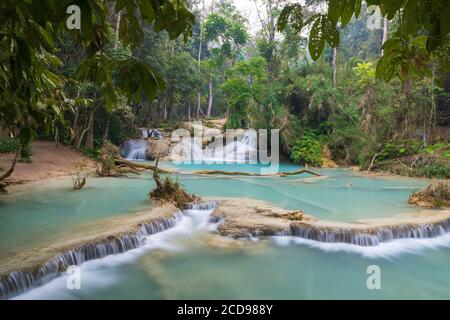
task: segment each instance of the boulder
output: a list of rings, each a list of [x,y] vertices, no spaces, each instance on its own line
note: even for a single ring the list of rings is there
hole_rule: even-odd
[[[148,147],[146,151],[146,158],[150,160],[154,160],[157,158],[163,158],[169,155],[170,147],[170,142],[166,141],[167,140],[155,139],[149,139],[148,142]]]

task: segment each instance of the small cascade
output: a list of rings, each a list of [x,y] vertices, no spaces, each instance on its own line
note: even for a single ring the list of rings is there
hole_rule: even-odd
[[[148,129],[146,128],[142,128],[140,129],[141,131],[141,138],[143,139],[147,139],[148,137]]]
[[[432,224],[416,225],[407,224],[387,227],[370,228],[364,230],[341,228],[318,227],[305,224],[291,224],[291,234],[294,236],[316,241],[330,243],[347,243],[362,246],[376,246],[383,242],[387,242],[400,239],[416,239],[435,238],[441,236],[450,231],[450,218],[437,223]]]
[[[214,144],[203,149],[202,146],[202,142],[198,139],[190,138],[186,138],[181,141],[178,147],[179,154],[184,160],[193,161],[200,161],[214,163],[249,163],[256,162],[257,158],[257,140],[256,135],[247,132],[242,135],[237,137],[232,141],[225,143],[221,147]]]
[[[198,202],[189,204],[187,207],[188,210],[211,210],[216,208],[220,203],[220,201],[208,201],[206,202]]]
[[[139,139],[136,139],[132,140],[128,140],[122,143],[120,150],[121,156],[129,160],[146,160],[146,152],[148,148],[148,145],[147,140]]]
[[[120,237],[108,239],[98,243],[85,243],[75,249],[66,252],[55,257],[43,265],[34,273],[30,272],[15,271],[10,273],[8,277],[0,278],[0,299],[6,299],[37,286],[41,285],[55,278],[69,266],[74,265],[80,265],[84,262],[105,257],[111,255],[122,253],[139,247],[143,244],[145,237],[173,228],[180,222],[183,215],[180,211],[167,219],[155,219],[148,223],[142,224],[136,233],[131,235],[125,235]]]

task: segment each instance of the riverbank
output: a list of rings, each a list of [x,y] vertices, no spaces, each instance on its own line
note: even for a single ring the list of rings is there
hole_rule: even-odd
[[[92,170],[96,169],[95,162],[80,152],[68,146],[59,144],[57,148],[53,142],[43,141],[34,141],[32,144],[32,163],[25,163],[17,162],[15,169],[11,176],[7,179],[9,186],[9,191],[20,190],[17,186],[30,183],[42,181],[52,178],[65,177],[69,177],[73,164],[79,161],[85,161]],[[0,170],[0,174],[9,169],[14,158],[14,154],[0,154],[0,167],[4,170]]]

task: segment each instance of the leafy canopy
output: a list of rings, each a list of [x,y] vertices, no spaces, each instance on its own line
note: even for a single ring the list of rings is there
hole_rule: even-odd
[[[450,63],[448,59],[450,44],[450,2],[446,0],[366,0],[367,6],[374,5],[380,7],[381,15],[389,20],[398,18],[399,24],[397,29],[383,45],[384,53],[377,65],[376,76],[381,79],[389,80],[396,76],[404,79],[418,73],[427,73],[429,69],[427,62],[431,57],[439,60],[442,75],[450,70]],[[328,0],[327,13],[317,13],[306,15],[304,6],[297,3],[285,5],[279,17],[277,26],[279,31],[284,30],[288,24],[299,34],[306,26],[310,25],[308,49],[313,60],[317,60],[321,55],[327,42],[332,47],[338,47],[340,39],[339,28],[345,27],[350,21],[352,17],[358,18],[362,5],[362,0]],[[310,5],[313,1],[305,5]]]
[[[111,14],[122,13],[118,32],[120,41],[131,48],[138,46],[144,37],[140,21],[153,25],[157,31],[166,30],[172,40],[183,34],[185,39],[190,36],[195,19],[182,0],[116,0],[114,12],[109,12],[108,6],[101,0],[1,0],[0,5],[0,76],[0,124],[12,134],[20,136],[21,140],[26,141],[30,139],[34,129],[42,124],[49,125],[57,118],[62,119],[64,109],[72,107],[75,102],[65,96],[63,89],[67,79],[53,71],[63,64],[55,55],[57,42],[65,32],[84,48],[84,58],[77,70],[77,79],[83,81],[90,81],[97,85],[105,99],[107,109],[113,109],[119,95],[125,95],[130,100],[139,100],[143,94],[151,100],[157,90],[164,87],[163,79],[151,67],[130,56],[116,56],[106,53],[104,48],[113,38],[113,30],[108,18]],[[75,4],[81,8],[81,30],[66,30],[67,6]],[[112,76],[115,71],[119,74],[120,81],[116,84]]]

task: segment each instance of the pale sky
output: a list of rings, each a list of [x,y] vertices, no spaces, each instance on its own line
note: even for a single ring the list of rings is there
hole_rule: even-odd
[[[242,16],[248,20],[248,26],[250,33],[254,35],[257,31],[261,29],[261,25],[256,9],[254,0],[232,0],[231,2],[235,5],[238,10],[242,15]],[[264,13],[265,11],[261,0],[256,0],[259,8],[260,8],[260,13],[263,18],[265,17]],[[220,1],[216,0],[205,0],[205,5],[208,9],[210,7],[213,1],[216,3]]]

